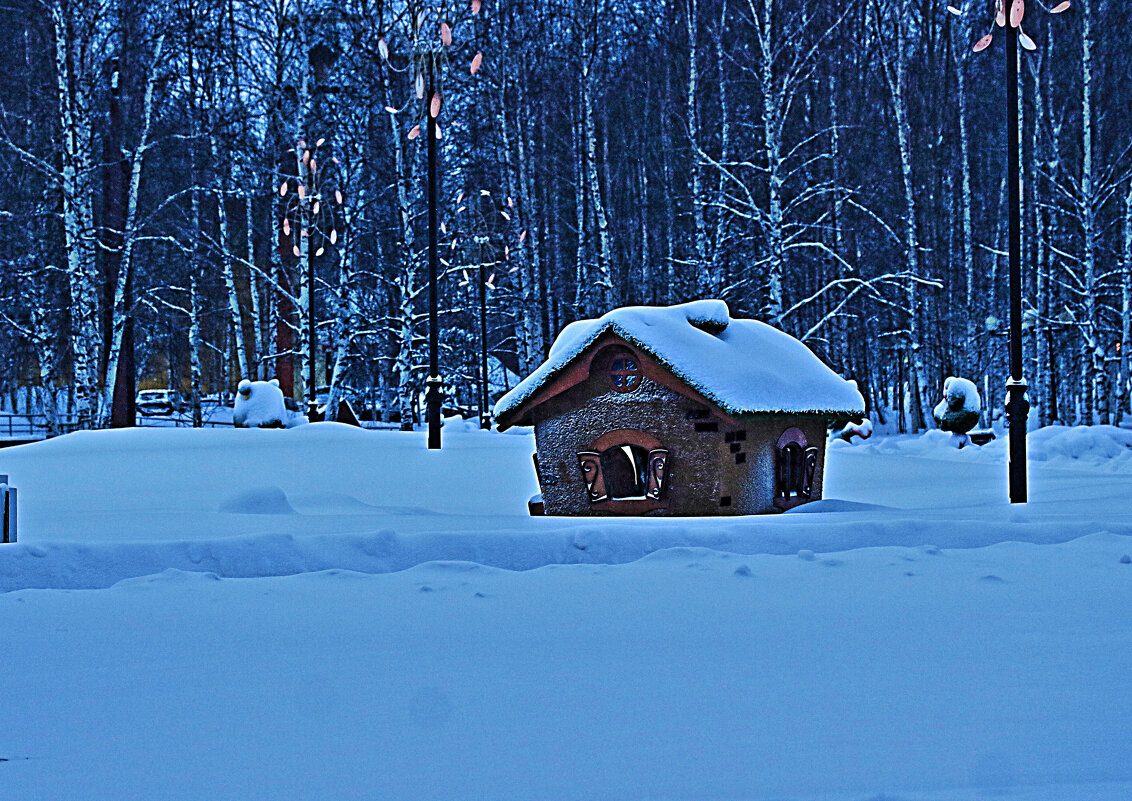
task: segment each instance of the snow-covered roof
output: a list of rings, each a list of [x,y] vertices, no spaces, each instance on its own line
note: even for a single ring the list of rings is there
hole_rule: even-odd
[[[854,383],[839,377],[799,340],[758,320],[731,318],[726,303],[720,300],[703,300],[667,307],[625,307],[614,310],[595,320],[575,321],[562,330],[551,349],[547,361],[495,404],[496,418],[515,412],[547,383],[557,377],[604,334],[612,333],[646,354],[728,415],[786,412],[810,414],[853,415],[864,414],[864,402]]]

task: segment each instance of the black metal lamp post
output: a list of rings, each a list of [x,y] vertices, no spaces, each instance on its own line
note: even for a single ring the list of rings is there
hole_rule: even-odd
[[[424,75],[427,87],[426,92],[428,186],[427,191],[428,219],[429,303],[429,373],[426,381],[427,389],[426,396],[428,435],[427,448],[432,449],[441,449],[441,390],[442,380],[439,374],[438,280],[439,265],[438,248],[438,220],[437,117],[440,107],[440,99],[437,73],[439,53],[432,51],[424,55]]]
[[[1027,386],[1023,373],[1022,332],[1022,307],[1020,139],[1019,122],[1021,111],[1018,87],[1019,69],[1019,45],[1028,50],[1037,49],[1034,41],[1022,31],[1021,24],[1026,8],[1025,0],[1012,0],[1008,11],[1005,0],[998,1],[995,25],[1005,29],[1007,61],[1007,101],[1006,106],[1008,142],[1008,248],[1010,307],[1009,335],[1010,347],[1010,377],[1007,382],[1006,413],[1009,433],[1008,470],[1009,499],[1011,503],[1025,503],[1027,499],[1026,430],[1030,404],[1026,397]],[[974,51],[979,52],[989,47],[993,39],[993,33],[987,33],[974,45]],[[1070,7],[1070,0],[1063,0],[1048,11],[1059,15]],[[964,12],[950,5],[948,11],[961,17]]]
[[[1027,386],[1023,374],[1022,331],[1022,317],[1021,220],[1019,131],[1020,99],[1018,89],[1018,45],[1020,26],[1012,11],[1007,34],[1007,108],[1008,124],[1009,246],[1010,336],[1010,377],[1007,383],[1006,413],[1009,431],[1008,477],[1010,503],[1025,503],[1027,499],[1026,430],[1030,405],[1026,397]]]
[[[308,419],[314,422],[318,417],[318,409],[316,375],[316,358],[317,338],[314,309],[315,297],[314,258],[308,254],[307,261],[307,274],[305,278],[307,284],[308,362],[309,389],[308,394]]]

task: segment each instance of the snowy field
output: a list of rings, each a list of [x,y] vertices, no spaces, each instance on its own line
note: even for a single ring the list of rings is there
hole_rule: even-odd
[[[826,500],[781,516],[703,520],[530,519],[524,503],[535,490],[529,435],[446,428],[442,452],[426,452],[423,433],[365,432],[330,423],[283,431],[171,429],[82,433],[0,452],[0,469],[20,492],[20,544],[0,547],[0,799],[579,799],[835,799],[839,801],[1128,801],[1132,792],[1132,432],[1110,428],[1042,430],[1031,435],[1031,504],[1011,508],[1005,501],[1005,443],[955,451],[942,433],[832,445],[827,463]]]

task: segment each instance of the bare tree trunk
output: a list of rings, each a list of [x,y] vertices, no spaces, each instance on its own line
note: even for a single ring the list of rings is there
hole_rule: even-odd
[[[203,336],[202,327],[203,307],[200,285],[202,271],[200,245],[203,230],[199,187],[202,183],[198,154],[201,131],[200,98],[195,54],[192,45],[194,26],[191,20],[189,26],[189,49],[187,58],[190,99],[190,175],[194,185],[190,190],[190,242],[189,311],[190,322],[189,329],[190,382],[192,424],[194,428],[203,427],[203,420],[201,402],[202,388]]]
[[[314,298],[310,297],[307,278],[311,267],[310,238],[313,226],[310,212],[312,200],[308,192],[307,197],[299,197],[301,228],[298,235],[299,257],[298,274],[299,291],[298,316],[298,358],[295,364],[295,385],[299,396],[314,402],[317,387],[307,386],[310,372],[310,360],[314,359],[307,333],[313,311]],[[299,61],[301,72],[294,125],[295,154],[300,185],[310,183],[309,158],[304,159],[306,128],[311,116],[313,103],[312,94],[310,59],[311,48],[308,37],[302,0],[295,0],[295,23],[300,49]]]
[[[394,115],[388,115],[392,148],[395,160],[397,206],[399,214],[401,244],[404,255],[404,272],[392,281],[395,325],[398,347],[393,370],[396,381],[396,394],[402,430],[411,430],[414,412],[412,377],[414,353],[414,301],[418,258],[413,227],[410,194],[410,178],[405,151],[405,143]],[[385,105],[394,106],[389,70],[382,70]]]
[[[217,171],[215,191],[218,217],[218,240],[221,262],[221,269],[228,305],[228,334],[236,354],[236,360],[239,377],[236,383],[250,376],[242,315],[234,274],[234,259],[231,247],[227,203],[229,195],[227,188],[230,177]],[[209,133],[209,142],[213,165],[221,164],[222,156],[217,131],[213,127]],[[229,77],[221,71],[215,82],[215,93],[218,98],[223,96],[224,83]],[[224,359],[225,367],[228,363],[229,353],[226,348]]]
[[[518,133],[518,166],[519,206],[516,220],[521,221],[519,237],[524,239],[519,244],[526,275],[523,291],[523,323],[526,333],[526,371],[532,370],[543,360],[545,346],[539,309],[546,306],[539,301],[542,291],[539,225],[540,217],[527,143],[534,141],[530,128],[520,125]],[[520,85],[519,109],[524,108],[525,99]]]
[[[1052,287],[1050,281],[1052,267],[1050,241],[1053,224],[1051,217],[1040,204],[1043,186],[1048,186],[1056,168],[1056,142],[1047,141],[1044,130],[1056,134],[1052,121],[1046,121],[1052,105],[1046,100],[1053,97],[1049,88],[1053,30],[1051,25],[1043,39],[1045,47],[1041,60],[1031,67],[1034,81],[1033,101],[1034,105],[1033,138],[1031,157],[1032,189],[1034,198],[1035,294],[1038,304],[1035,331],[1035,380],[1039,425],[1046,426],[1055,421],[1056,402],[1053,393],[1052,337],[1050,324]]]
[[[725,69],[726,61],[724,34],[727,29],[728,9],[728,0],[722,0],[718,24],[715,34],[715,56],[717,68],[719,72],[719,104],[720,162],[725,165],[731,160],[731,125],[728,83]],[[721,287],[727,283],[728,277],[725,273],[725,260],[726,250],[723,246],[726,231],[727,215],[722,212],[721,207],[725,193],[725,176],[720,172],[715,190],[716,199],[715,225],[714,236],[710,246],[712,257],[712,266],[711,279],[714,284],[713,293],[717,293]]]
[[[968,124],[968,101],[966,70],[968,48],[964,39],[956,36],[955,53],[955,62],[957,81],[958,120],[960,152],[961,184],[960,197],[963,264],[965,321],[963,366],[965,371],[971,369],[974,347],[972,322],[975,318],[974,298],[974,247],[972,201],[972,178]]]
[[[1092,74],[1091,0],[1081,0],[1082,36],[1081,64],[1082,78],[1081,112],[1082,126],[1082,169],[1080,187],[1080,211],[1083,233],[1082,261],[1084,309],[1081,356],[1082,361],[1081,378],[1082,409],[1083,421],[1093,424],[1101,422],[1101,408],[1105,393],[1103,388],[1104,376],[1103,352],[1100,341],[1098,295],[1096,268],[1098,243],[1100,232],[1097,219],[1096,178],[1093,165]]]
[[[1117,409],[1114,422],[1118,423],[1122,422],[1125,414],[1132,414],[1132,382],[1129,371],[1130,363],[1129,349],[1132,348],[1132,183],[1131,181],[1125,199],[1123,238],[1123,262],[1121,272],[1121,332],[1119,350],[1119,371],[1114,405]]]
[[[58,410],[54,379],[58,358],[55,345],[55,332],[47,313],[43,295],[43,284],[39,281],[32,281],[29,286],[32,294],[31,317],[31,327],[32,341],[35,346],[38,365],[38,380],[36,390],[36,396],[39,412],[46,418],[47,436],[55,436],[61,432],[58,422]]]
[[[336,296],[336,310],[332,336],[335,353],[332,372],[328,379],[329,388],[325,419],[336,420],[342,389],[342,380],[349,366],[352,342],[351,334],[359,317],[356,276],[358,271],[359,249],[357,241],[360,237],[357,228],[367,204],[366,182],[361,178],[367,171],[364,145],[361,140],[355,140],[347,172],[349,188],[354,190],[345,195],[339,209],[342,216],[342,232],[338,244],[338,278]],[[371,121],[367,116],[364,131],[371,130]]]
[[[505,227],[510,256],[515,263],[516,288],[519,302],[515,320],[516,352],[521,370],[526,374],[538,365],[539,357],[535,342],[538,335],[534,307],[536,283],[533,265],[529,256],[529,248],[518,242],[524,223],[528,224],[528,201],[523,180],[526,158],[525,134],[519,126],[518,136],[512,137],[511,121],[507,111],[506,82],[496,95],[496,126],[500,134],[504,165],[505,192],[508,206],[504,211],[509,219]],[[521,83],[515,87],[518,106],[522,108]],[[518,151],[517,156],[512,149],[513,139]],[[517,205],[513,202],[516,196],[520,199]]]
[[[609,310],[613,299],[611,269],[612,260],[608,218],[602,197],[598,171],[596,147],[597,143],[592,67],[595,56],[591,49],[587,54],[585,43],[583,49],[583,66],[581,90],[582,102],[582,130],[585,158],[585,189],[596,228],[597,252],[597,273],[595,285],[596,290],[590,312],[599,314]],[[589,42],[588,36],[582,41]]]
[[[926,427],[921,394],[924,384],[924,371],[918,322],[919,302],[915,278],[919,273],[919,253],[920,245],[918,236],[914,181],[912,171],[911,126],[909,121],[906,92],[907,62],[905,51],[906,22],[899,18],[896,22],[895,52],[884,72],[888,81],[895,119],[904,199],[904,228],[905,268],[908,274],[904,290],[907,320],[906,338],[910,352],[909,386],[910,406],[909,411],[914,431]]]
[[[234,274],[233,259],[229,241],[229,228],[226,204],[227,197],[223,192],[217,195],[219,226],[219,237],[221,250],[222,270],[228,302],[229,320],[229,332],[236,354],[236,361],[240,380],[250,377],[247,350],[244,334],[242,315]]]
[[[587,300],[592,294],[587,291],[588,273],[588,245],[586,212],[587,198],[583,190],[585,185],[584,150],[581,133],[582,123],[580,122],[575,127],[574,164],[576,237],[575,260],[575,289],[574,306],[576,314],[580,315],[590,310]]]
[[[686,0],[686,41],[688,52],[688,71],[685,100],[685,117],[692,154],[690,159],[692,212],[694,232],[692,261],[694,261],[695,283],[701,295],[710,296],[718,283],[708,271],[706,234],[707,226],[703,187],[703,166],[698,151],[700,144],[698,97],[699,72],[698,53],[698,0]]]
[[[675,200],[676,174],[675,160],[676,144],[673,115],[663,104],[658,113],[663,118],[661,143],[663,154],[663,191],[665,235],[664,266],[664,288],[661,300],[667,304],[673,304],[682,294],[677,286],[676,253],[675,241],[678,235]],[[664,94],[667,98],[673,94],[675,81],[673,59],[665,59],[665,74]],[[676,0],[666,0],[666,17],[668,13],[668,2],[675,4]]]
[[[254,224],[254,199],[249,189],[245,202],[246,259],[249,269],[250,309],[253,322],[253,341],[255,360],[250,362],[248,379],[259,380],[264,378],[264,358],[267,352],[265,334],[269,325],[265,315],[266,307],[261,300],[261,281],[259,270],[255,269]]]
[[[143,122],[139,143],[132,154],[124,230],[122,234],[122,251],[116,274],[113,278],[115,288],[112,313],[111,336],[98,426],[103,427],[109,424],[112,412],[114,389],[127,321],[132,311],[126,307],[126,290],[133,268],[132,258],[137,232],[137,214],[144,157],[149,145],[149,138],[152,124],[154,91],[159,77],[164,38],[162,34],[155,45],[143,100]]]
[[[639,285],[634,286],[633,298],[635,302],[644,304],[649,302],[650,284],[657,279],[653,274],[652,255],[649,237],[650,233],[648,207],[649,190],[648,171],[645,158],[640,158],[637,163],[639,199],[639,223],[638,234],[640,259],[639,270]]]
[[[65,0],[56,0],[50,7],[54,30],[57,96],[62,142],[62,179],[64,246],[67,258],[67,272],[71,296],[71,328],[70,333],[77,413],[82,426],[94,424],[99,396],[98,367],[102,338],[99,322],[98,291],[99,280],[94,249],[94,223],[91,174],[93,159],[93,125],[87,60],[89,56],[89,31],[82,30],[83,42],[77,41],[81,31],[76,26],[94,24],[77,18],[83,9],[74,8]]]
[[[840,189],[842,185],[841,153],[841,134],[838,95],[838,83],[835,75],[830,75],[828,83],[830,110],[830,170],[834,188],[832,196],[830,225],[832,236],[833,269],[839,279],[849,278],[852,273],[843,256],[844,244],[843,240],[844,194]],[[857,376],[853,368],[853,350],[851,346],[850,324],[846,314],[838,314],[834,320],[834,346],[840,350],[840,366],[852,375]]]
[[[763,0],[761,12],[752,4],[752,12],[757,22],[758,58],[758,72],[762,93],[762,124],[763,146],[767,168],[768,194],[765,231],[767,298],[765,312],[768,322],[782,329],[784,308],[783,277],[785,266],[784,216],[782,198],[784,178],[783,174],[782,139],[785,108],[785,92],[781,82],[776,80],[775,67],[774,16],[775,11],[774,0]]]

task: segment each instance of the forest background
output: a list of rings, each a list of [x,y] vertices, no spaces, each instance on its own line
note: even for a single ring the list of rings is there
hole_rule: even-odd
[[[1006,371],[1006,58],[993,2],[757,0],[482,0],[430,3],[370,0],[8,0],[0,74],[0,392],[13,409],[21,388],[52,427],[69,414],[91,428],[110,424],[117,376],[184,392],[199,423],[203,395],[231,392],[240,378],[279,378],[293,397],[305,398],[309,358],[333,400],[347,396],[406,423],[416,415],[427,372],[427,278],[422,53],[440,52],[441,367],[451,404],[476,407],[481,345],[490,353],[496,388],[538,366],[563,325],[622,305],[723,297],[734,315],[760,318],[797,336],[861,389],[873,418],[909,431],[927,427],[945,375],[964,375],[989,391],[985,406],[1001,411]],[[1079,0],[1055,13],[1030,0],[1021,26],[1035,46],[1021,54],[1025,354],[1031,397],[1039,423],[1115,423],[1128,414],[1132,263],[1132,115],[1127,2]],[[480,342],[480,290],[486,305],[486,343]],[[975,41],[999,33],[989,49],[973,53]],[[318,327],[313,353],[306,335],[308,319]]]

